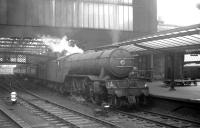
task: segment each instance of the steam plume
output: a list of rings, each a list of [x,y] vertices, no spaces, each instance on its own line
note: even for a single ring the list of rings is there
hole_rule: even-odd
[[[74,42],[76,41],[72,40],[68,40],[67,36],[65,36],[61,39],[59,38],[55,38],[48,36],[43,36],[39,38],[41,39],[41,40],[52,49],[53,52],[60,52],[60,53],[64,51],[66,51],[66,55],[69,55],[75,53],[83,53],[83,50],[77,46]]]

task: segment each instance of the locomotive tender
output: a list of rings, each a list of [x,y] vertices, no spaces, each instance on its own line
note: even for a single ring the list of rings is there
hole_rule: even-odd
[[[136,78],[128,76],[133,69],[133,65],[134,63],[133,58],[130,53],[126,50],[119,48],[115,49],[111,49],[102,51],[92,52],[88,52],[81,54],[78,53],[67,56],[61,57],[56,60],[51,61],[46,64],[46,76],[40,76],[40,79],[47,79],[47,86],[56,90],[62,93],[66,93],[71,94],[80,95],[86,99],[95,103],[101,104],[102,102],[106,102],[114,106],[118,106],[125,105],[129,104],[143,102],[143,98],[148,95],[148,87],[145,87],[145,82]],[[39,69],[38,74],[42,74]]]

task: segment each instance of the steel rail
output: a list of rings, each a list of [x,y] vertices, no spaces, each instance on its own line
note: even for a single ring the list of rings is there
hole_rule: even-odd
[[[5,119],[6,120],[2,119],[4,120],[1,119],[1,127],[5,121],[6,124],[6,122],[10,122],[9,123],[10,126],[8,127],[15,127],[12,125],[16,124],[14,125],[20,128],[25,128],[19,124],[17,124],[19,123],[14,120],[12,120],[14,119],[10,117],[7,113],[0,109],[0,117],[4,116],[3,117],[3,118],[7,118],[7,120]],[[13,124],[11,124],[12,121]],[[1,115],[1,113],[2,113],[2,114]]]
[[[47,111],[40,107],[34,104],[29,101],[24,99],[25,98],[19,97],[19,98],[30,105],[39,110],[43,112],[56,118],[60,121],[64,122],[64,124],[65,122],[67,126],[68,125],[73,128],[81,128],[76,125],[70,122],[65,120],[62,118],[61,118],[58,116],[49,112],[50,111]]]
[[[26,93],[35,97],[41,100],[42,101],[46,102],[53,105],[65,110],[66,110],[79,115],[80,116],[87,118],[87,119],[95,121],[103,125],[105,125],[112,128],[123,128],[121,127],[116,125],[116,124],[103,120],[97,118],[89,115],[87,115],[81,112],[68,108],[62,105],[56,103],[52,101],[46,100],[48,99],[43,98],[38,95],[34,94],[31,92],[21,87],[20,87],[22,91],[26,92]],[[36,107],[39,107],[35,105],[33,105]],[[29,102],[28,100],[27,102]],[[60,118],[59,116],[58,118]],[[66,121],[65,119],[64,121]]]
[[[178,117],[171,115],[164,114],[156,112],[149,111],[145,110],[141,110],[144,112],[158,115],[167,117],[172,118],[183,121],[195,124],[200,125],[200,122],[194,120],[190,120],[179,117]]]
[[[22,122],[22,120],[17,117],[13,114],[8,111],[4,111],[6,110],[2,108],[0,108],[0,113],[4,116],[3,119],[4,117],[7,118],[7,120],[5,120],[5,121],[1,119],[1,121],[5,122],[9,122],[10,126],[9,127],[16,127],[17,125],[17,128],[31,128],[29,125],[24,122]],[[0,88],[10,92],[9,90],[1,85],[3,83],[0,83]],[[1,104],[0,107],[2,107]],[[5,126],[7,127],[9,126]],[[0,115],[1,117],[1,114]],[[2,124],[1,125],[2,127]]]
[[[113,112],[129,116],[130,117],[134,117],[139,118],[143,120],[146,120],[152,122],[156,124],[161,124],[159,125],[166,126],[172,128],[182,128],[182,126],[176,126],[172,124],[174,123],[165,123],[165,122],[160,120],[156,120],[156,117],[152,119],[148,118],[149,117],[141,116],[139,113],[141,112],[137,113],[130,113],[118,110],[113,110]],[[193,122],[189,120],[182,120],[182,118],[177,118],[179,117],[174,118],[173,116],[167,116],[163,114],[158,114],[151,112],[153,113],[149,113],[153,115],[154,115],[163,116],[163,120],[164,119],[168,118],[174,120],[172,119],[180,121],[184,121],[188,123],[192,123],[190,124],[194,125],[192,124],[197,125],[200,127],[199,123],[197,122]],[[143,111],[144,113],[142,114],[147,113],[148,113],[147,111]],[[189,128],[188,126],[187,128]]]

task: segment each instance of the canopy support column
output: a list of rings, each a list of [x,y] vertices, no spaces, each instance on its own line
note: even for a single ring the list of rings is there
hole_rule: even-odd
[[[175,91],[176,90],[175,87],[175,80],[174,82],[175,76],[175,61],[174,57],[175,59],[175,54],[173,53],[170,54],[171,64],[171,70],[172,68],[171,73],[171,78],[170,87],[169,91]]]

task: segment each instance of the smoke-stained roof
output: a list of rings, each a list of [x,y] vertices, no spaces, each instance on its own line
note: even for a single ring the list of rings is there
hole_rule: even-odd
[[[198,46],[200,49],[200,24],[199,24],[191,26],[178,28],[170,30],[160,32],[154,33],[156,34],[149,35],[142,37],[126,41],[112,44],[113,45],[109,45],[97,48],[98,49],[105,49],[111,47],[118,47],[126,49],[131,52],[133,53],[136,52],[144,52],[142,53],[149,51],[185,51],[191,49],[197,49],[198,51]]]

